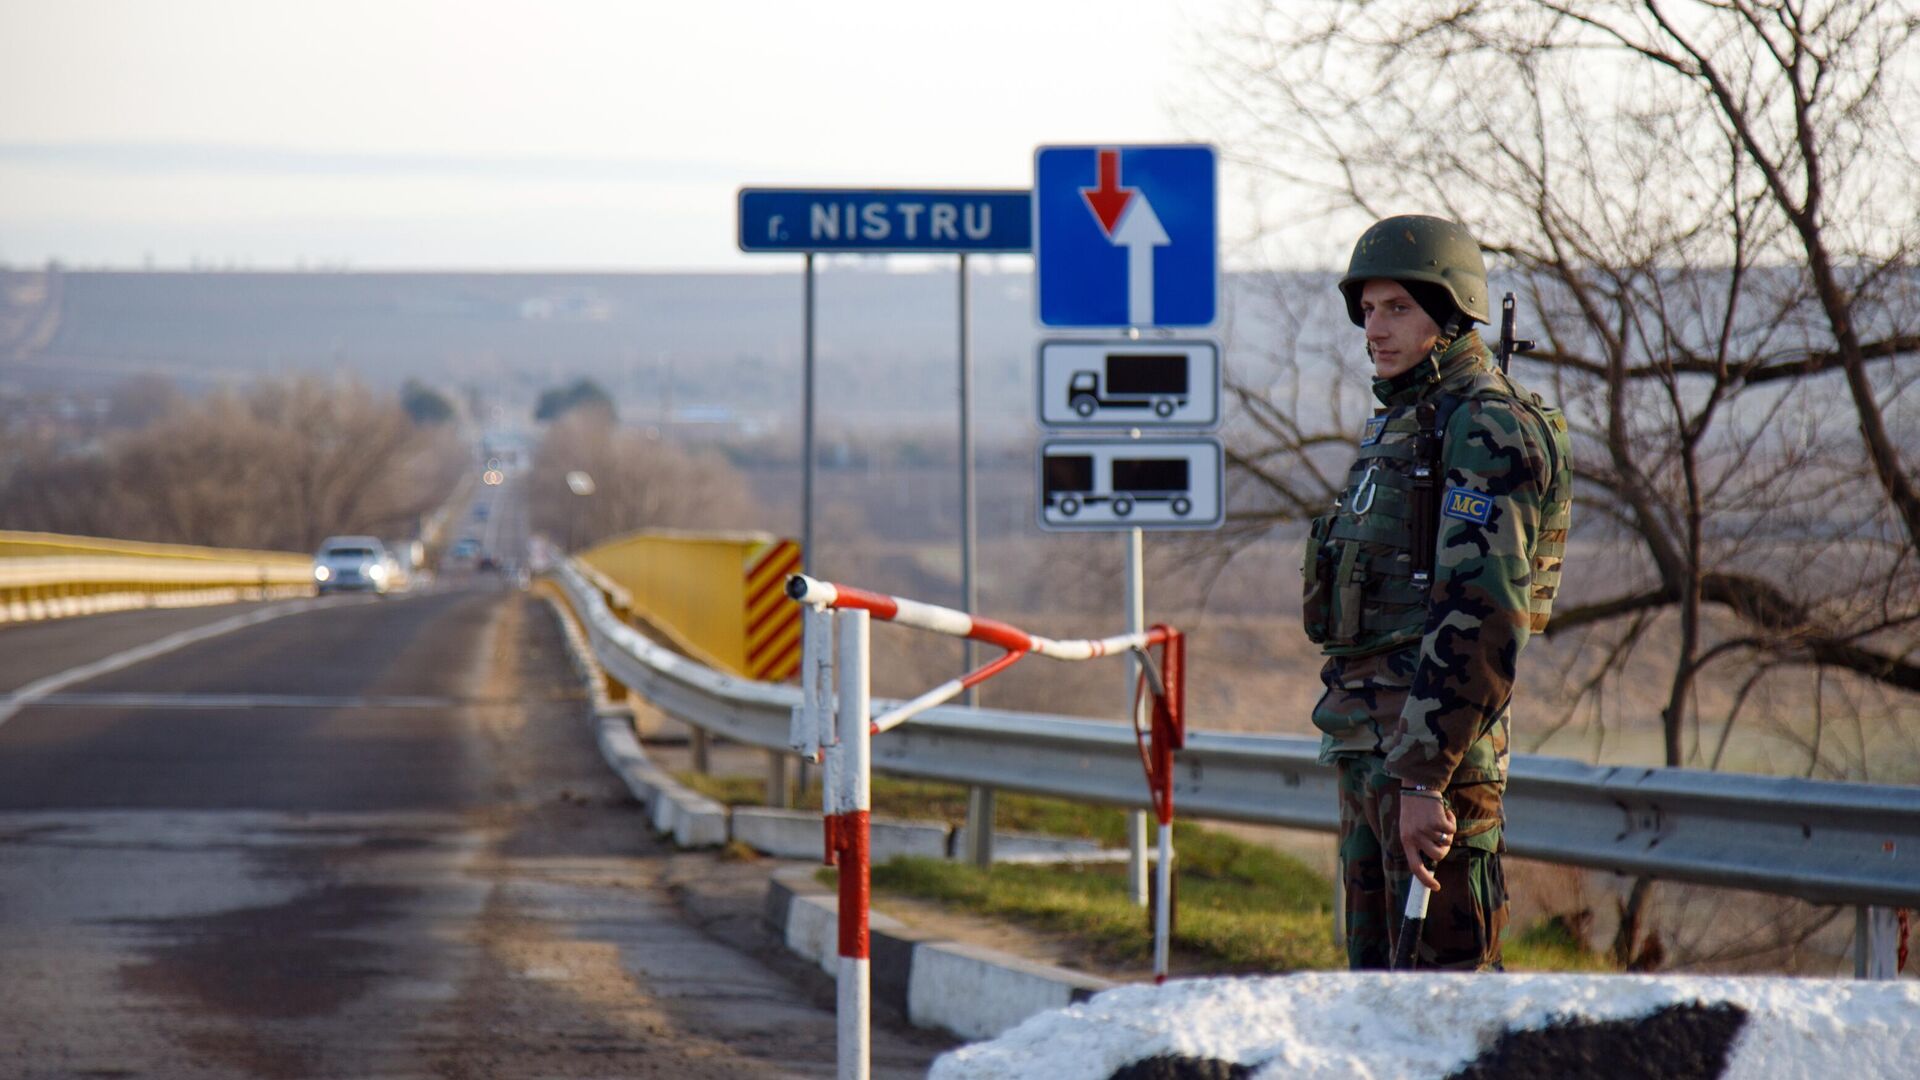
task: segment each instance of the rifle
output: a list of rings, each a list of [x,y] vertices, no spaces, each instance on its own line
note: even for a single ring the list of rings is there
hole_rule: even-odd
[[[1497,356],[1499,368],[1505,374],[1508,370],[1511,356],[1516,353],[1525,353],[1533,351],[1537,346],[1536,341],[1515,338],[1516,306],[1515,295],[1508,291],[1502,302],[1502,314]]]

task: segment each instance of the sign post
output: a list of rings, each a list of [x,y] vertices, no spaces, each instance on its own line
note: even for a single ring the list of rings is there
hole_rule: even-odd
[[[1062,339],[1041,344],[1038,418],[1045,429],[1124,431],[1125,439],[1044,442],[1041,450],[1039,523],[1044,530],[1125,530],[1127,538],[1126,601],[1130,627],[1138,627],[1144,605],[1143,529],[1216,529],[1224,518],[1224,451],[1216,436],[1163,437],[1162,432],[1212,432],[1220,425],[1222,376],[1218,345],[1209,340],[1165,340],[1166,329],[1206,327],[1216,322],[1218,305],[1216,162],[1213,148],[1204,145],[1039,147],[1035,155],[1034,214],[1037,319],[1046,328],[1127,331],[1125,341]],[[1131,880],[1136,904],[1147,903],[1146,815],[1130,815]],[[1129,717],[1133,708],[1134,671],[1127,682]],[[1163,838],[1161,882],[1170,872]]]
[[[804,568],[814,570],[813,516],[815,364],[815,255],[826,253],[893,254],[907,253],[960,254],[961,297],[960,360],[962,371],[962,442],[971,442],[966,255],[971,252],[1025,252],[1031,250],[1031,198],[1027,191],[991,189],[834,189],[742,188],[738,194],[737,236],[740,250],[751,253],[796,253],[804,255],[803,315],[802,528]],[[963,482],[963,519],[968,526],[972,520],[971,484]],[[964,468],[970,468],[970,457],[963,449]]]
[[[803,568],[809,573],[818,568],[814,549],[815,254],[956,254],[958,258],[958,347],[961,479],[961,546],[963,608],[971,614],[977,607],[975,574],[976,544],[972,407],[971,314],[968,255],[974,253],[1024,253],[1032,250],[1032,203],[1030,191],[1013,189],[743,188],[738,192],[738,244],[744,252],[804,254],[802,485]],[[970,833],[990,858],[992,791],[970,789]],[[973,658],[971,642],[963,646],[964,662],[970,670]],[[974,704],[973,690],[967,690],[967,704]]]

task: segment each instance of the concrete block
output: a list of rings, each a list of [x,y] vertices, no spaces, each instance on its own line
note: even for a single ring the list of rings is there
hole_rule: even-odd
[[[1068,1005],[1115,985],[1097,977],[1022,960],[976,946],[952,942],[922,943],[914,952],[908,997],[908,1017],[914,1025],[943,1028],[969,1040],[994,1037],[1038,1013]]]
[[[766,854],[787,858],[822,859],[824,855],[824,831],[820,812],[759,807],[738,807],[733,810],[733,837]],[[945,858],[949,828],[941,823],[875,817],[870,824],[870,859],[877,864],[900,855]]]
[[[596,737],[604,759],[623,781],[634,798],[644,806],[653,808],[660,783],[666,777],[645,755],[630,726],[618,717],[595,717]]]
[[[732,837],[762,853],[784,858],[798,858],[820,861],[824,854],[824,832],[821,813],[814,811],[792,810],[764,807],[735,807],[732,816]]]
[[[650,807],[649,821],[655,833],[665,835],[672,835],[679,808],[669,792],[663,788],[656,791]]]
[[[898,856],[914,856],[941,859],[948,857],[951,829],[944,823],[885,818],[871,819],[869,848],[871,861],[877,864]]]
[[[838,944],[837,905],[833,896],[823,891],[819,894],[795,893],[790,903],[786,926],[785,939],[790,950],[802,957],[814,961],[828,975],[838,975]]]
[[[815,867],[797,867],[776,872],[770,879],[765,915],[795,954],[818,963],[826,974],[838,977],[838,895],[815,879]],[[875,1000],[905,1012],[910,974],[917,949],[928,937],[887,915],[869,912],[870,971]]]
[[[666,796],[679,804],[672,831],[677,846],[684,848],[717,847],[727,843],[729,836],[729,811],[726,806],[714,800],[675,785],[675,790]]]
[[[1102,852],[1102,848],[1094,841],[1041,834],[996,832],[993,845],[995,861],[1038,862],[1050,861],[1054,858],[1065,860],[1090,856]],[[957,858],[968,850],[968,830],[962,826],[954,830],[952,849]]]

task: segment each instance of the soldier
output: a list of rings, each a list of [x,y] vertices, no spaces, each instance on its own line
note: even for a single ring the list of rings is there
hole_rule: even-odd
[[[1506,896],[1500,862],[1511,697],[1517,656],[1530,635],[1544,629],[1559,580],[1572,492],[1565,418],[1500,371],[1472,324],[1488,322],[1488,282],[1479,247],[1464,226],[1417,214],[1383,219],[1361,235],[1340,285],[1351,321],[1364,329],[1380,408],[1363,426],[1358,455],[1331,513],[1314,520],[1306,550],[1304,618],[1309,639],[1323,647],[1325,692],[1312,715],[1322,734],[1322,759],[1338,766],[1347,949],[1351,968],[1387,968],[1412,876],[1434,891],[1416,963],[1432,969],[1500,970]]]

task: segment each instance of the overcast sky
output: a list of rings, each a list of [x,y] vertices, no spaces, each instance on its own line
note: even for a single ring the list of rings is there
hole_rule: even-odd
[[[989,0],[936,4],[881,0],[759,2],[315,0],[0,0],[0,263],[181,267],[189,265],[641,269],[772,269],[791,257],[743,256],[734,249],[735,190],[744,185],[1029,187],[1036,144],[1176,141],[1190,137],[1175,124],[1207,32],[1237,0]]]

